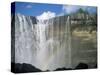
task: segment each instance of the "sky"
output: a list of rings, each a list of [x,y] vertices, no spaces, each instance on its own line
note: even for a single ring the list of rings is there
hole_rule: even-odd
[[[57,16],[68,14],[75,12],[80,8],[83,8],[81,9],[86,10],[90,13],[96,13],[97,12],[97,8],[96,7],[84,6],[69,5],[54,4],[49,4],[37,3],[23,2],[16,2],[15,5],[15,13],[19,13],[25,15],[32,16],[36,16],[38,18],[43,19],[47,19],[48,17],[51,18]]]

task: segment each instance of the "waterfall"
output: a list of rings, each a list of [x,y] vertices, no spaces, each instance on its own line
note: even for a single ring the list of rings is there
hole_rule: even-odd
[[[26,16],[19,14],[15,14],[15,63],[27,63],[31,64],[36,67],[44,71],[47,70],[54,70],[58,68],[64,68],[62,67],[71,68],[71,35],[70,30],[69,17],[67,16],[62,16],[53,18],[46,20],[41,20],[34,18],[33,18],[30,16]],[[36,21],[36,23],[33,22]]]

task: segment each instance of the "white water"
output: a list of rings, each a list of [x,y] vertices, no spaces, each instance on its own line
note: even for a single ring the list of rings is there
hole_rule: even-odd
[[[64,68],[62,67],[71,68],[71,43],[70,30],[69,21],[69,17],[65,16],[68,18],[64,19],[64,17],[60,18],[61,17],[57,17],[57,19],[53,18],[54,19],[44,20],[39,20],[38,18],[37,24],[33,24],[32,21],[32,20],[28,15],[27,17],[19,14],[18,14],[16,15],[15,16],[15,63],[27,63],[31,64],[36,67],[44,71],[47,70],[54,70],[58,68]],[[56,24],[56,28],[55,26]],[[57,23],[54,23],[55,22]]]

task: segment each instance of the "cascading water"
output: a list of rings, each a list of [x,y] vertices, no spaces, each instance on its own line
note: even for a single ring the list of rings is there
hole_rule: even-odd
[[[36,19],[36,23],[34,23],[34,19],[32,17],[28,16],[24,16],[19,14],[15,14],[15,63],[27,63],[31,64],[36,67],[44,71],[47,70],[54,70],[58,68],[64,68],[62,67],[71,68],[71,39],[69,22],[69,18],[68,16],[64,16],[53,18],[46,20],[42,20]]]

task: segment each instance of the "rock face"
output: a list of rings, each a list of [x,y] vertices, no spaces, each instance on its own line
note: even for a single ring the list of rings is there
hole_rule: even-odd
[[[71,28],[72,36],[71,34],[72,40],[72,45],[71,43],[72,49],[72,63],[73,67],[77,66],[79,64],[80,67],[81,68],[88,68],[86,67],[91,68],[96,68],[94,67],[97,62],[97,16],[96,14],[92,14],[86,13],[82,11],[80,12],[75,13],[69,16],[71,16]],[[86,63],[84,64],[80,64],[78,63]],[[93,38],[90,38],[91,37]]]

